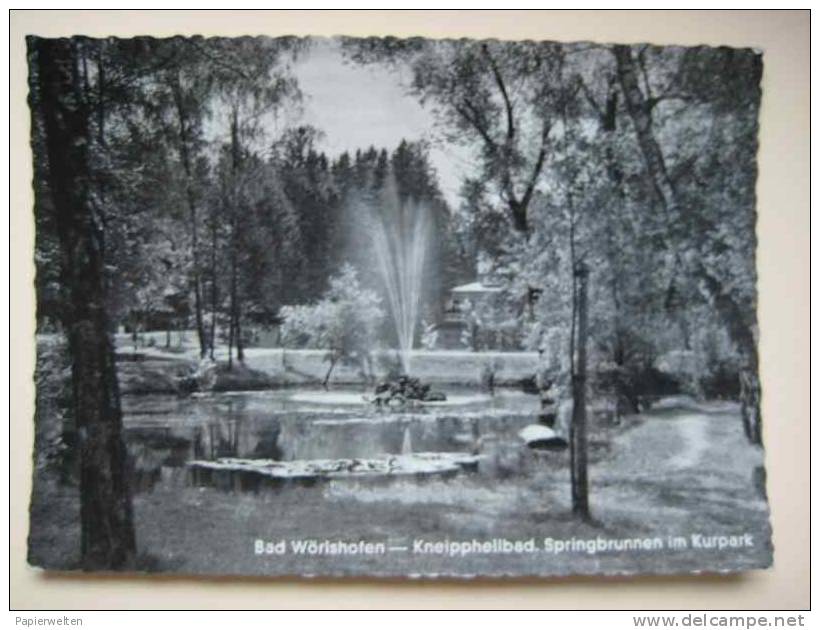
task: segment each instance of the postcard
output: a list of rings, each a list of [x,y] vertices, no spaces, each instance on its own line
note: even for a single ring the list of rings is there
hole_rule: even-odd
[[[34,469],[28,562],[42,569],[257,576],[492,577],[734,572],[769,567],[772,553],[761,425],[756,302],[756,157],[763,54],[753,49],[422,38],[87,38],[27,38],[36,232],[37,353]]]

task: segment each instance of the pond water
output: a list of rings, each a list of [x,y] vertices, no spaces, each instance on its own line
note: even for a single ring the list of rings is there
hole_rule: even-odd
[[[371,458],[418,453],[476,453],[488,439],[512,439],[521,428],[533,422],[538,410],[538,398],[518,391],[500,390],[493,396],[473,390],[447,390],[447,401],[399,410],[380,410],[364,400],[363,390],[339,389],[329,391],[292,388],[252,392],[206,393],[185,398],[169,395],[136,395],[123,397],[125,439],[133,462],[133,484],[135,492],[146,492],[160,485],[217,484],[213,476],[193,475],[188,464],[193,461],[206,462],[229,458],[284,461],[323,460],[346,458]],[[241,487],[249,485],[246,474]]]

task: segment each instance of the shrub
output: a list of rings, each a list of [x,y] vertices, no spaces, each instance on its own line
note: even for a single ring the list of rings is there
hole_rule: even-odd
[[[280,313],[283,320],[282,329],[282,342],[285,347],[296,348],[310,347],[329,350],[326,360],[331,364],[325,380],[325,386],[334,367],[339,360],[356,364],[362,368],[370,362],[370,353],[377,330],[385,316],[379,296],[371,290],[363,288],[353,267],[345,264],[338,275],[331,278],[329,288],[323,297],[314,304],[283,307]]]

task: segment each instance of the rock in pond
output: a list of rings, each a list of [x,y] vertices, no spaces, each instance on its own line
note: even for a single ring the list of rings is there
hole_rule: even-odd
[[[421,384],[420,379],[402,375],[394,380],[381,382],[376,385],[373,398],[368,399],[379,407],[402,407],[409,404],[437,402],[443,402],[447,400],[446,395],[442,392],[431,390],[430,384]]]

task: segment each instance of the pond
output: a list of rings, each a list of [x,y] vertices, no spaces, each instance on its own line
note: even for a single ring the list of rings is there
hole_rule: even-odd
[[[170,395],[139,395],[123,397],[125,438],[133,464],[133,488],[136,493],[182,485],[213,485],[230,489],[258,489],[273,480],[249,473],[247,460],[265,461],[281,468],[280,462],[293,462],[287,469],[304,468],[304,463],[324,461],[323,466],[338,466],[338,460],[354,460],[359,470],[363,462],[378,470],[387,461],[396,467],[425,463],[431,472],[452,472],[455,459],[461,465],[475,462],[463,456],[477,453],[492,441],[514,441],[518,430],[532,423],[538,411],[538,398],[515,390],[497,390],[494,396],[469,389],[453,389],[446,391],[448,401],[399,410],[380,410],[363,399],[367,392],[360,389],[319,389],[287,388],[252,392],[205,393],[184,398]],[[215,474],[217,466],[242,459],[243,474]]]

